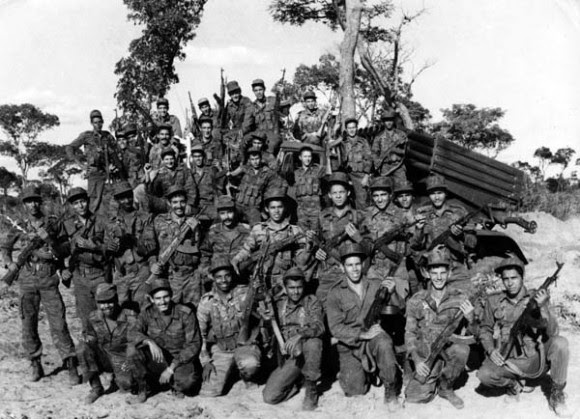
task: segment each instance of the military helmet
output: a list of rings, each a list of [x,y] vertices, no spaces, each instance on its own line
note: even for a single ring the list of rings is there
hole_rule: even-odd
[[[123,127],[123,131],[126,136],[131,136],[129,135],[137,134],[137,125],[134,123],[128,123]]]
[[[30,185],[26,187],[25,187],[22,192],[20,197],[22,202],[24,202],[32,200],[42,200],[42,198],[40,192],[40,188],[34,185]]]
[[[342,249],[340,253],[340,258],[342,262],[347,258],[353,256],[359,256],[363,260],[367,258],[368,254],[360,244],[356,243],[347,243]]]
[[[392,180],[389,178],[385,176],[381,176],[372,180],[372,181],[370,185],[370,190],[388,190],[390,193],[392,190]]]
[[[88,201],[88,195],[87,191],[83,188],[79,187],[74,187],[69,190],[69,191],[67,195],[67,200],[70,204],[71,203],[77,199],[83,197],[87,199]]]
[[[115,285],[110,283],[99,283],[96,289],[95,296],[95,300],[98,302],[104,302],[114,300],[117,296],[117,289]]]
[[[434,248],[426,254],[427,260],[427,266],[429,267],[434,266],[438,266],[442,265],[449,266],[451,263],[451,257],[448,249],[443,245],[439,245]]]
[[[401,180],[395,181],[395,184],[393,189],[393,193],[396,194],[407,192],[413,193],[414,191],[413,184],[409,181],[405,179],[406,180]]]
[[[227,195],[222,195],[217,198],[216,209],[218,211],[222,209],[234,209],[235,207],[235,202],[233,198],[231,196]]]
[[[258,139],[264,142],[267,140],[267,134],[263,131],[253,131],[255,132],[251,133],[251,139]]]
[[[494,270],[496,274],[501,275],[503,271],[507,269],[512,268],[517,269],[520,274],[523,277],[525,270],[525,266],[523,262],[516,256],[512,254],[505,258],[496,266]]]
[[[428,177],[426,181],[426,190],[427,192],[431,192],[435,190],[442,190],[447,191],[447,187],[445,179],[441,176],[437,174],[433,174]]]
[[[229,258],[225,257],[221,256],[223,257],[216,257],[212,259],[211,267],[210,268],[210,273],[213,274],[218,271],[221,270],[226,269],[232,271],[233,271],[233,267]]]
[[[117,198],[134,192],[132,187],[128,181],[121,181],[115,185],[113,194],[114,198]]]

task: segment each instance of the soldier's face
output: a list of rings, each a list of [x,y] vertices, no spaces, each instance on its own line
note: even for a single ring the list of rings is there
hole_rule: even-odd
[[[159,114],[163,117],[167,116],[168,112],[168,106],[166,105],[158,105],[157,108]]]
[[[396,200],[399,205],[404,209],[408,209],[410,208],[412,204],[413,198],[412,194],[408,193],[401,193],[397,195]]]
[[[372,194],[372,198],[374,203],[378,209],[383,210],[387,207],[390,201],[390,194],[388,191],[384,190],[375,190]]]
[[[357,131],[358,127],[356,123],[352,122],[348,124],[345,126],[347,134],[349,137],[353,137],[356,136]]]
[[[127,148],[128,142],[127,144],[127,140],[125,137],[121,137],[117,139],[117,143],[119,147],[121,150],[125,150]]]
[[[32,199],[28,200],[24,203],[25,207],[29,214],[35,216],[39,214],[40,212],[41,207],[42,203],[41,200],[35,199]]]
[[[91,124],[95,130],[99,132],[102,130],[103,126],[103,121],[101,118],[97,117],[96,117],[91,120]]]
[[[204,114],[209,114],[209,113],[211,109],[209,103],[203,103],[203,104],[199,106],[200,112]]]
[[[317,109],[317,103],[315,99],[309,98],[305,100],[305,105],[307,109],[312,111]]]
[[[169,130],[165,129],[158,131],[158,135],[157,135],[159,140],[162,144],[167,145],[169,142],[171,138],[171,133]]]
[[[445,191],[441,190],[433,190],[429,195],[429,197],[432,203],[435,208],[438,208],[442,207],[445,202],[446,198],[446,194]]]
[[[332,201],[333,205],[339,208],[345,206],[348,201],[348,197],[350,193],[344,185],[338,184],[333,184],[329,192],[329,197]]]
[[[252,142],[252,146],[253,148],[257,148],[262,149],[263,145],[262,141],[258,139],[253,139]]]
[[[166,313],[170,311],[171,307],[171,293],[167,290],[158,290],[152,297],[154,304],[161,313]]]
[[[299,159],[304,167],[308,167],[311,165],[312,161],[312,152],[309,150],[304,150],[300,153],[299,158]]]
[[[261,159],[261,155],[257,154],[253,154],[249,156],[249,160],[248,160],[252,168],[257,169],[260,167],[262,158]]]
[[[342,264],[342,268],[345,273],[350,281],[354,283],[360,282],[362,275],[362,259],[358,256],[350,256],[345,259]]]
[[[203,137],[204,138],[208,138],[211,136],[212,128],[212,124],[208,123],[205,123],[201,124],[200,130]]]
[[[170,169],[176,168],[175,167],[175,157],[172,155],[165,155],[162,161],[164,166]]]
[[[181,217],[185,215],[186,203],[186,197],[185,197],[181,195],[176,195],[170,198],[169,202],[170,206],[173,213]]]
[[[192,160],[196,167],[203,167],[204,163],[204,154],[202,153],[197,152],[192,154]]]
[[[213,276],[216,286],[220,291],[225,292],[229,292],[232,287],[233,279],[231,271],[227,269],[223,269],[215,272]]]
[[[518,270],[514,269],[505,269],[501,274],[502,281],[506,289],[506,291],[509,297],[514,297],[518,295],[523,287],[523,279]]]
[[[390,119],[385,121],[385,126],[387,129],[388,130],[392,130],[394,127],[394,120],[393,120]]]
[[[240,101],[241,97],[241,90],[237,90],[233,92],[232,92],[229,94],[231,99],[234,103],[238,103]]]
[[[271,219],[275,222],[279,222],[283,220],[284,216],[284,211],[285,207],[283,202],[278,200],[273,200],[268,203],[266,207],[266,211]]]
[[[265,95],[265,87],[260,85],[257,85],[252,88],[257,100],[263,100],[263,99]]]
[[[234,222],[235,213],[234,213],[233,209],[222,209],[218,211],[218,212],[220,219],[223,224],[228,227],[232,226]]]
[[[445,265],[437,265],[429,268],[428,272],[433,288],[437,290],[442,290],[446,285],[449,275],[449,268]]]
[[[72,204],[73,209],[77,215],[81,216],[85,216],[87,214],[88,210],[88,200],[85,198],[78,198],[73,201]]]
[[[304,280],[300,279],[288,279],[284,284],[287,295],[290,300],[295,303],[299,302],[302,297],[304,293]]]
[[[132,193],[128,193],[117,198],[120,207],[125,211],[130,210],[133,208],[133,195]]]
[[[116,307],[116,301],[114,300],[111,300],[107,301],[97,302],[98,307],[107,318],[111,318],[114,314]]]

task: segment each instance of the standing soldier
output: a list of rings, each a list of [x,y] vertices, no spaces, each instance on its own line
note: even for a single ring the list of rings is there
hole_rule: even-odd
[[[107,185],[114,180],[124,178],[122,165],[117,152],[115,139],[109,132],[102,129],[103,125],[103,118],[100,110],[93,110],[90,114],[90,121],[93,127],[93,131],[86,131],[82,133],[71,143],[66,148],[68,158],[78,163],[80,167],[84,169],[88,176],[88,194],[91,200],[91,211],[94,213],[105,213],[108,209],[108,200],[110,191]],[[82,161],[77,154],[80,147],[84,147],[84,153],[86,156],[86,163]],[[101,203],[104,203],[104,207],[101,211]]]
[[[299,112],[294,127],[294,137],[298,140],[303,142],[320,146],[322,145],[322,138],[319,137],[318,133],[323,123],[324,112],[318,108],[315,92],[309,91],[303,95],[304,105],[305,109]]]
[[[225,111],[227,116],[228,128],[233,131],[243,131],[249,127],[244,126],[244,122],[246,119],[246,113],[250,112],[250,108],[253,102],[247,97],[242,95],[241,87],[239,85],[237,81],[231,81],[227,83],[227,89],[230,99],[227,104]],[[241,133],[246,134],[249,130]]]
[[[165,150],[172,149],[175,151],[176,155],[178,154],[179,150],[171,144],[172,132],[172,127],[168,124],[162,124],[157,127],[156,141],[151,147],[148,154],[149,159],[149,163],[152,169],[159,169],[162,164],[162,159],[161,155]]]
[[[350,177],[354,189],[356,206],[357,210],[364,210],[367,205],[367,188],[369,184],[371,170],[373,165],[371,151],[367,140],[357,135],[358,126],[358,122],[356,118],[349,118],[345,121],[346,137],[344,143],[346,159],[344,163],[346,170]]]
[[[64,285],[70,284],[71,277],[73,281],[77,315],[81,320],[83,331],[87,330],[89,313],[96,310],[95,295],[96,289],[99,284],[105,282],[111,282],[109,267],[106,263],[105,252],[112,249],[107,249],[104,243],[106,225],[104,219],[89,210],[89,196],[82,187],[70,188],[67,199],[74,212],[73,216],[64,221],[64,225],[71,244],[71,255],[68,270],[64,270],[62,276]]]
[[[234,284],[234,272],[231,264],[227,258],[218,257],[213,260],[210,272],[214,279],[214,285],[212,290],[203,296],[197,311],[197,316],[203,342],[200,358],[203,368],[203,382],[200,395],[211,397],[215,397],[223,395],[225,384],[236,366],[244,383],[249,384],[259,370],[261,354],[260,349],[255,341],[258,334],[258,328],[254,327],[254,333],[249,333],[252,337],[250,342],[240,345],[238,341],[238,337],[247,302],[248,287]]]
[[[381,175],[385,176],[389,175],[389,171],[394,167],[388,163],[391,155],[404,155],[407,139],[405,132],[395,128],[396,111],[388,110],[383,113],[381,117],[385,124],[385,129],[379,133],[373,142],[372,149],[372,153],[375,169]]]
[[[469,346],[459,334],[475,329],[474,316],[474,309],[467,297],[461,290],[453,290],[448,287],[451,272],[449,251],[443,246],[438,246],[427,255],[427,268],[423,274],[430,279],[430,289],[417,292],[407,303],[407,318],[405,340],[408,357],[413,361],[415,374],[406,388],[406,401],[413,403],[428,403],[438,394],[458,409],[464,408],[464,401],[454,393],[454,383],[464,369],[469,355]],[[459,312],[463,313],[464,319],[457,327],[456,332],[449,340],[434,364],[428,365],[425,361],[430,352],[432,344],[447,326],[452,323]]]
[[[325,174],[325,169],[318,164],[313,163],[313,146],[305,144],[299,151],[299,159],[302,165],[294,171],[294,186],[297,205],[297,224],[305,230],[311,230],[315,228],[321,209],[321,198],[322,192],[321,179]]]
[[[257,79],[252,82],[251,86],[256,98],[249,108],[245,116],[244,127],[244,132],[260,131],[265,134],[266,138],[265,144],[269,153],[277,155],[281,143],[280,134],[279,111],[276,97],[266,97],[265,92],[265,85],[263,79]]]
[[[127,135],[124,131],[120,131],[117,135],[117,141],[119,154],[119,158],[122,163],[124,172],[127,174],[127,180],[133,187],[137,187],[141,183],[144,172],[143,170],[144,166],[141,151],[136,146],[130,145]]]
[[[184,228],[189,230],[185,235],[184,239],[173,254],[169,263],[169,267],[163,266],[157,261],[151,263],[151,273],[159,276],[167,274],[172,290],[173,299],[176,303],[197,306],[202,294],[201,278],[194,274],[200,262],[200,254],[199,245],[200,235],[198,225],[198,221],[195,217],[186,215],[187,192],[179,186],[172,186],[166,196],[169,209],[168,213],[158,215],[153,221],[154,234],[157,240],[159,254],[163,253],[181,233]]]
[[[209,118],[203,117],[199,119],[201,135],[199,144],[201,144],[205,154],[205,163],[209,166],[215,166],[217,170],[222,170],[223,146],[220,139],[219,132],[216,136],[212,130],[215,126],[213,120]]]
[[[276,295],[283,290],[282,276],[291,266],[305,267],[309,260],[309,252],[307,240],[302,229],[295,225],[290,224],[287,214],[287,196],[284,189],[273,189],[264,196],[264,207],[269,217],[268,221],[262,222],[254,226],[239,252],[232,260],[232,264],[237,273],[240,273],[240,263],[247,259],[260,248],[265,240],[269,240],[271,246],[275,246],[277,242],[287,239],[293,240],[278,252],[269,254],[263,266],[263,274],[267,283],[273,290],[272,294]]]
[[[277,404],[290,398],[298,391],[297,385],[301,377],[305,377],[305,396],[302,406],[304,410],[314,410],[318,404],[317,381],[321,378],[322,338],[325,330],[322,305],[314,295],[305,295],[305,276],[302,270],[298,268],[290,268],[284,275],[285,295],[281,296],[276,305],[282,334],[285,342],[285,352],[289,355],[283,362],[270,376],[263,391],[263,398],[266,403]]]
[[[41,359],[42,353],[42,344],[38,331],[38,323],[41,300],[48,319],[53,342],[69,372],[69,379],[72,386],[80,383],[76,367],[75,348],[67,326],[65,306],[58,287],[59,281],[57,271],[64,268],[64,260],[69,254],[68,238],[61,221],[53,216],[46,216],[42,210],[42,199],[38,188],[30,186],[25,188],[21,196],[26,215],[26,219],[22,225],[9,231],[1,249],[10,274],[17,275],[20,286],[20,310],[22,321],[22,346],[32,364],[31,381],[39,381],[44,375]],[[13,262],[12,255],[14,246],[19,240],[21,244],[21,250],[30,247],[32,251],[28,259],[18,264]]]
[[[133,190],[127,182],[122,182],[116,185],[114,196],[119,208],[117,213],[108,223],[105,235],[105,241],[109,256],[114,259],[114,281],[117,286],[119,304],[135,303],[139,306],[143,305],[146,301],[147,292],[145,282],[149,275],[149,259],[154,256],[155,248],[155,238],[151,233],[152,218],[148,213],[136,208],[134,204]]]
[[[152,304],[148,306],[139,314],[135,325],[129,332],[129,337],[133,347],[130,364],[139,388],[138,394],[134,397],[130,397],[127,401],[131,404],[145,402],[147,398],[147,377],[155,377],[157,382],[162,386],[170,385],[176,398],[182,398],[200,382],[200,369],[199,358],[202,342],[201,335],[194,310],[184,305],[174,303],[172,299],[172,288],[167,279],[158,279],[153,281],[150,292]]]
[[[483,386],[506,389],[507,401],[518,401],[523,388],[521,381],[538,377],[547,373],[549,365],[551,383],[549,398],[549,406],[559,417],[571,417],[572,413],[567,405],[564,390],[566,385],[569,359],[569,347],[568,340],[559,334],[557,318],[549,306],[549,295],[547,290],[541,289],[535,292],[526,288],[524,284],[524,265],[517,257],[511,257],[503,260],[495,270],[501,277],[505,291],[498,294],[490,295],[484,310],[479,337],[487,356],[477,375]],[[539,309],[539,316],[545,327],[528,328],[522,338],[522,354],[502,354],[501,350],[510,338],[510,331],[523,312],[531,299],[535,300]]]
[[[100,377],[100,373],[107,372],[114,374],[114,384],[113,388],[117,387],[123,392],[130,392],[134,383],[130,372],[126,367],[128,359],[128,333],[130,328],[134,326],[137,315],[135,311],[121,306],[118,301],[116,287],[112,284],[102,283],[97,287],[96,296],[97,310],[90,313],[88,327],[79,346],[78,350],[81,369],[83,373],[84,381],[90,383],[91,389],[85,400],[87,404],[92,404],[105,393]]]
[[[203,216],[209,220],[208,227],[217,217],[215,206],[215,199],[223,189],[223,185],[219,185],[223,177],[220,180],[218,169],[214,166],[206,165],[205,156],[206,158],[204,147],[200,144],[196,144],[191,148],[192,158],[192,170],[193,177],[199,196],[199,216]]]
[[[347,397],[365,394],[370,386],[370,377],[375,374],[379,376],[385,388],[385,401],[390,412],[398,411],[399,406],[395,387],[396,371],[396,361],[392,340],[378,323],[364,331],[362,322],[380,287],[385,286],[390,294],[395,293],[395,282],[390,278],[380,281],[370,281],[363,272],[363,262],[367,255],[359,244],[348,244],[341,254],[341,263],[343,274],[329,292],[326,309],[330,333],[339,341],[337,346],[340,367],[339,382]]]
[[[183,136],[180,122],[176,115],[169,115],[169,101],[165,98],[161,98],[157,100],[157,113],[152,117],[156,125],[159,126],[163,124],[167,124],[171,126],[173,135],[181,139]]]
[[[200,111],[199,122],[201,130],[201,121],[205,119],[206,120],[212,120],[212,125],[210,129],[210,137],[216,138],[220,138],[220,125],[219,114],[213,111],[211,107],[209,99],[205,98],[200,98],[198,101],[198,107]]]
[[[282,142],[287,141],[296,141],[296,138],[293,136],[294,122],[290,113],[290,110],[292,106],[292,102],[288,99],[280,101],[279,111],[280,110],[279,114],[280,136]]]

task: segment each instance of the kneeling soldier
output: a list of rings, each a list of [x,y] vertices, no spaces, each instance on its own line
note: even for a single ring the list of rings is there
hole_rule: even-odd
[[[369,390],[371,374],[377,374],[385,387],[385,401],[390,411],[395,411],[399,406],[395,388],[396,362],[393,343],[389,335],[377,323],[367,330],[363,330],[363,320],[381,286],[385,286],[391,295],[395,290],[395,282],[391,279],[380,281],[369,280],[363,273],[363,263],[367,255],[359,244],[348,244],[341,255],[343,277],[331,288],[326,304],[328,323],[332,336],[338,340],[338,349],[340,367],[339,382],[347,397],[364,394]]]
[[[222,396],[225,385],[235,365],[242,379],[247,382],[253,378],[260,368],[261,351],[255,343],[257,333],[251,334],[254,338],[247,344],[239,346],[238,339],[242,319],[247,298],[248,286],[234,285],[234,271],[229,259],[223,257],[214,259],[210,272],[214,279],[214,288],[203,296],[198,308],[197,316],[203,341],[201,360],[203,367],[203,382],[200,395],[211,397]]]
[[[131,358],[131,364],[139,389],[137,397],[129,397],[128,403],[144,403],[147,397],[147,376],[155,377],[162,386],[170,384],[176,397],[183,398],[185,392],[191,391],[200,380],[199,356],[202,340],[194,310],[184,305],[176,304],[172,301],[172,288],[167,279],[159,279],[152,282],[150,293],[152,304],[148,306],[139,314],[135,326],[129,332],[131,342],[134,346]]]
[[[422,290],[415,294],[407,303],[407,318],[405,340],[408,355],[414,363],[415,375],[410,381],[406,389],[406,401],[414,403],[426,403],[432,400],[438,392],[439,396],[447,400],[455,407],[459,409],[464,407],[464,401],[456,395],[453,388],[454,383],[464,369],[469,355],[469,345],[457,334],[452,335],[439,357],[437,357],[433,365],[428,365],[425,361],[430,352],[431,345],[454,320],[460,310],[465,318],[458,324],[456,332],[472,329],[474,321],[474,308],[463,291],[450,289],[447,285],[450,274],[450,254],[444,246],[438,246],[428,254],[427,270],[423,269],[423,275],[430,278],[430,286],[428,290]]]
[[[128,338],[128,331],[134,324],[136,320],[136,311],[124,308],[119,305],[116,285],[103,283],[97,286],[96,293],[96,301],[98,309],[90,313],[87,330],[84,335],[84,341],[81,341],[78,350],[79,363],[85,382],[90,382],[91,390],[86,399],[86,404],[91,404],[104,394],[104,389],[99,376],[103,372],[113,372],[116,386],[123,392],[130,391],[133,384],[133,380],[129,371],[127,358]]]
[[[297,385],[301,377],[305,377],[305,398],[302,405],[304,410],[314,410],[318,405],[317,381],[321,375],[322,342],[321,338],[325,330],[322,306],[318,299],[313,295],[304,295],[305,281],[305,276],[302,270],[298,268],[290,268],[284,275],[285,294],[277,302],[277,311],[280,322],[281,331],[285,341],[285,350],[287,357],[284,361],[270,376],[263,391],[263,398],[266,403],[276,404],[289,399],[298,391]]]
[[[508,400],[517,401],[522,390],[521,380],[537,378],[550,370],[552,383],[549,399],[550,408],[560,417],[568,417],[572,415],[567,406],[563,390],[566,384],[569,356],[568,341],[565,337],[559,336],[557,319],[549,308],[549,296],[546,290],[541,289],[536,292],[527,289],[524,284],[524,264],[515,257],[510,257],[501,262],[495,271],[500,275],[506,290],[500,294],[490,296],[485,309],[480,330],[480,339],[488,357],[484,362],[477,374],[483,386],[506,389]],[[510,331],[532,297],[536,300],[541,318],[546,327],[530,328],[522,338],[522,352],[519,356],[514,352],[506,356],[497,348],[503,346],[509,339]],[[494,345],[495,332],[499,328],[499,346]]]

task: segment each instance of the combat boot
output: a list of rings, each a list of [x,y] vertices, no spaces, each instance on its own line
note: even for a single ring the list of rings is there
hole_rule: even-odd
[[[385,397],[384,401],[387,406],[387,410],[392,413],[396,412],[400,409],[401,405],[400,404],[396,393],[396,389],[394,384],[385,384]]]
[[[556,415],[560,417],[572,417],[572,412],[569,408],[566,403],[566,396],[563,390],[566,384],[557,384],[552,381],[552,385],[549,400],[549,405]]]
[[[126,400],[127,405],[128,404],[140,404],[144,403],[147,399],[147,385],[145,380],[137,380],[138,391],[136,395],[129,395]]]
[[[82,377],[78,374],[77,365],[77,361],[76,357],[70,357],[65,360],[65,365],[68,371],[69,377],[69,381],[71,386],[74,386],[82,383]]]
[[[454,392],[452,384],[448,381],[443,378],[440,382],[439,392],[439,396],[449,401],[455,408],[460,409],[464,408],[464,403],[462,399],[458,396]]]
[[[104,387],[103,387],[99,377],[96,373],[95,375],[90,378],[89,381],[91,389],[88,395],[86,396],[85,401],[86,404],[91,404],[93,403],[104,394]]]
[[[32,382],[36,382],[40,380],[40,379],[44,377],[44,373],[40,357],[36,358],[31,359],[31,368],[32,366],[31,375],[31,380]]]
[[[306,411],[311,411],[316,409],[318,405],[318,399],[319,397],[317,389],[316,381],[306,380],[304,385],[305,391],[305,396],[302,405],[302,409]]]
[[[520,398],[520,395],[522,391],[523,387],[518,381],[514,380],[513,380],[511,384],[506,388],[506,394],[504,400],[505,403],[510,404],[519,402]]]

